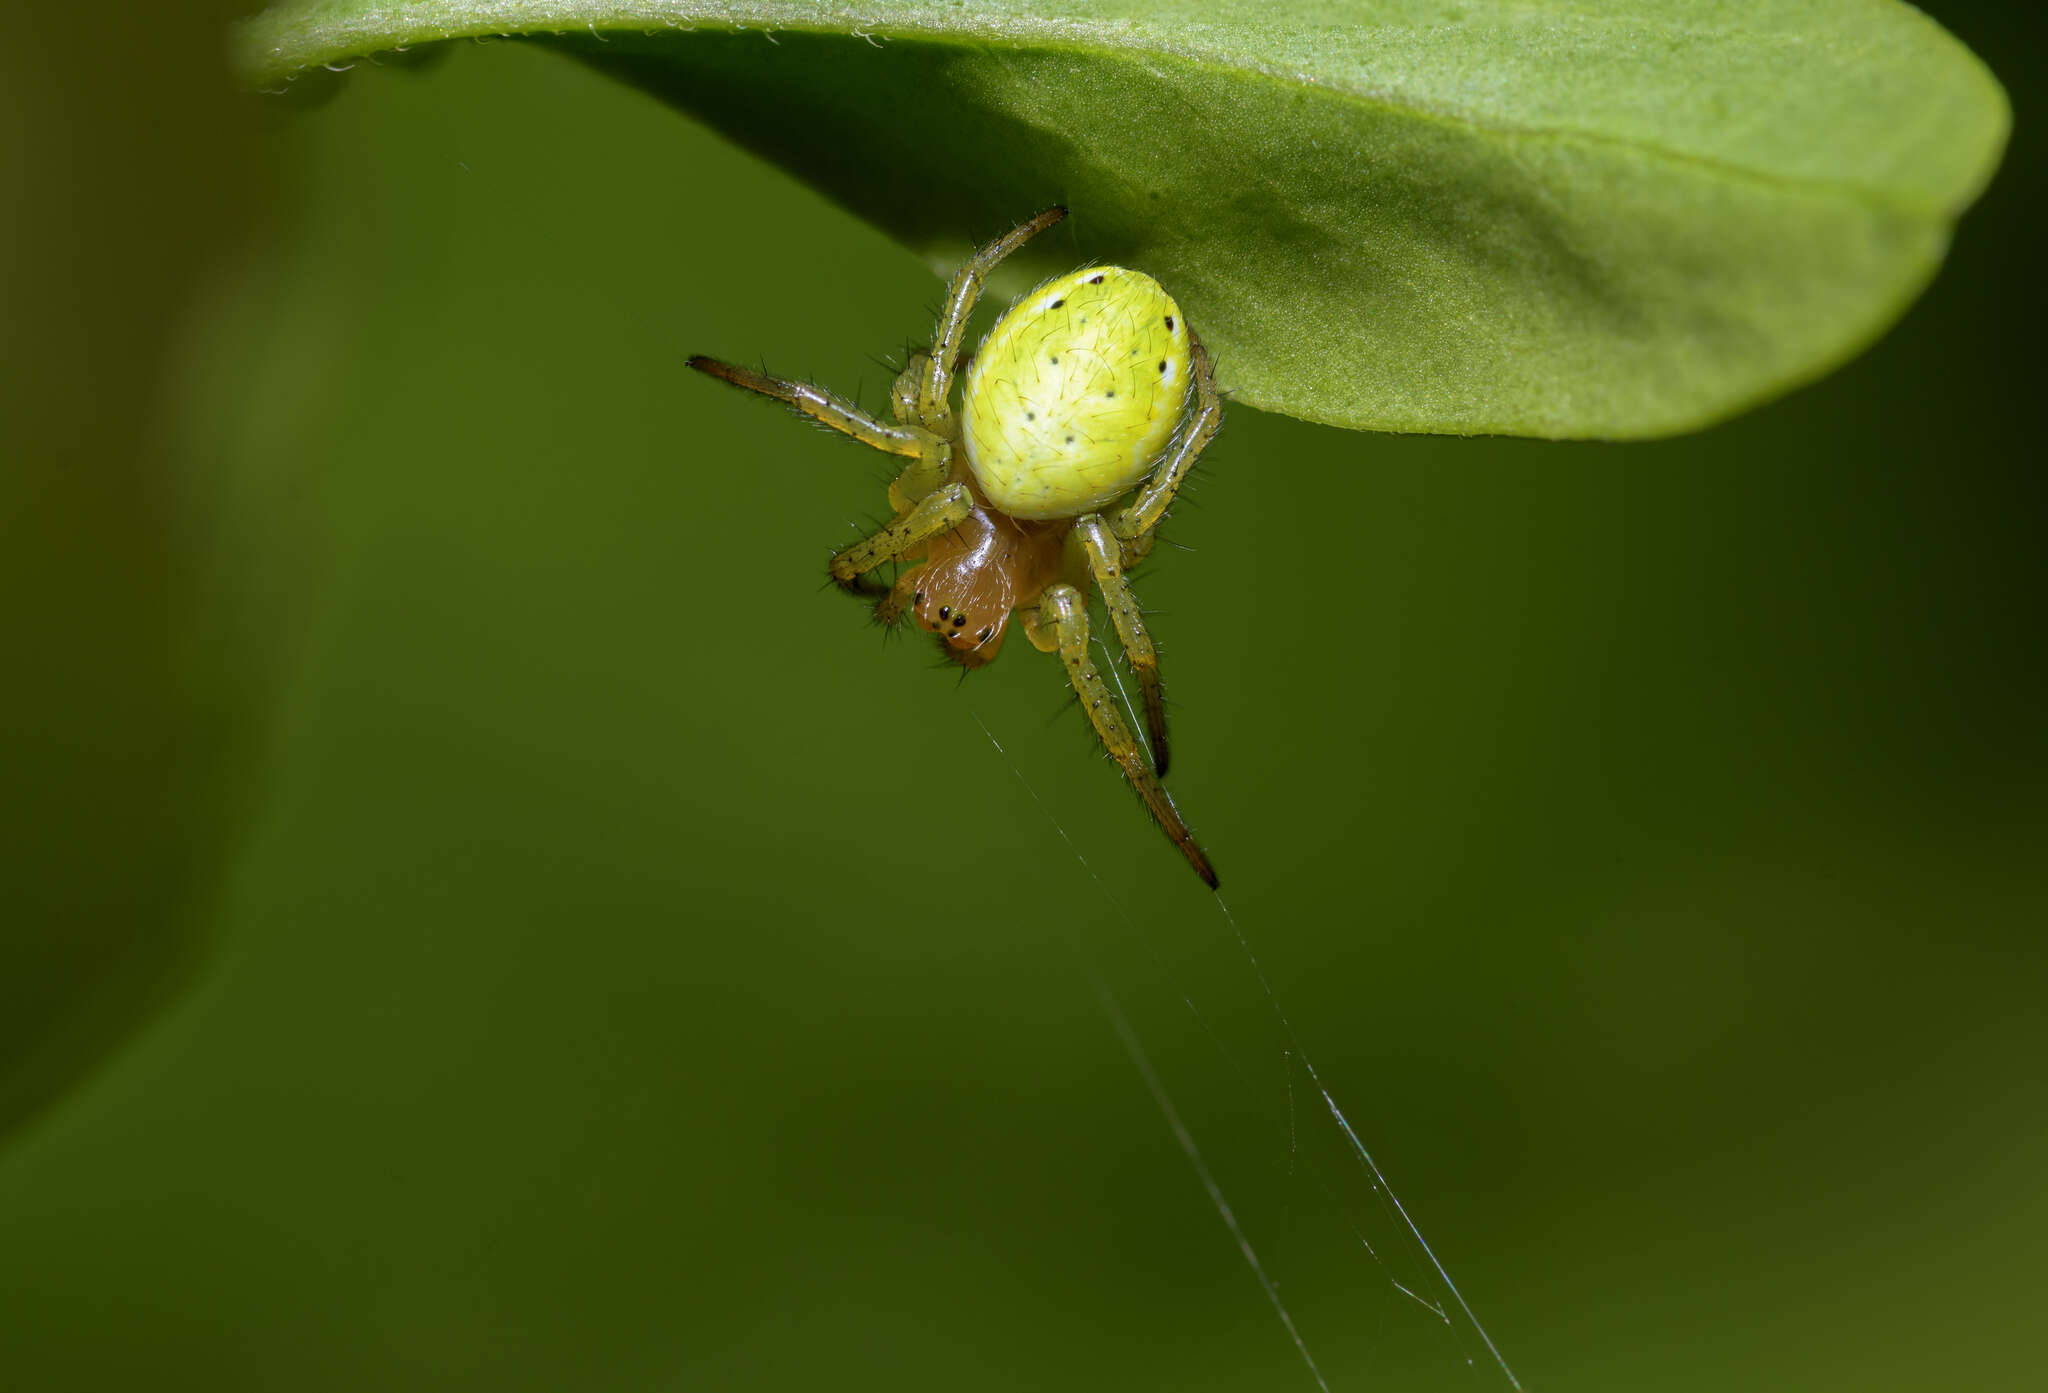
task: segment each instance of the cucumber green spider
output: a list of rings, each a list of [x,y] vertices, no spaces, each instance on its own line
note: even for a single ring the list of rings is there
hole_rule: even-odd
[[[988,274],[1004,258],[1067,214],[1056,206],[979,250],[953,277],[928,350],[914,353],[892,387],[894,425],[816,387],[695,355],[689,366],[734,385],[781,401],[864,444],[910,461],[888,489],[893,516],[878,532],[832,556],[829,574],[842,588],[876,597],[876,617],[891,627],[911,614],[962,667],[978,667],[996,655],[1014,613],[1035,648],[1057,654],[1100,740],[1161,826],[1206,884],[1216,887],[1216,874],[1160,782],[1170,759],[1157,652],[1126,574],[1153,546],[1155,533],[1192,465],[1220,427],[1222,412],[1207,354],[1171,296],[1151,276],[1118,267],[1092,266],[1044,282],[1007,310],[971,356],[962,353],[967,321]],[[1099,589],[1140,691],[1150,753],[1138,743],[1092,658],[1086,601],[1091,585]],[[869,574],[888,561],[916,561],[885,586]],[[953,381],[965,365],[960,407],[951,404]]]

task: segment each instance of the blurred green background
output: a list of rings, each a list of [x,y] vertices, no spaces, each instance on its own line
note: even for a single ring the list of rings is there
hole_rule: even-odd
[[[8,19],[7,435],[0,543],[9,672],[0,694],[0,1383],[10,1388],[1312,1388],[1312,1383],[1119,1043],[1100,980],[1153,1060],[1333,1389],[1505,1387],[1472,1331],[1450,1332],[1398,1288],[1432,1288],[1304,1080],[1303,1047],[1530,1389],[2020,1389],[2040,1386],[2039,1292],[2047,1245],[2047,672],[2039,447],[2042,22],[2030,6],[1931,5],[2013,92],[2015,144],[1938,282],[1888,339],[1830,380],[1702,436],[1630,448],[1358,435],[1238,410],[1142,578],[1177,703],[1175,789],[1299,1039],[1281,1027],[1225,918],[1098,756],[1054,664],[1025,648],[963,682],[820,587],[824,554],[881,511],[885,463],[681,369],[700,350],[882,395],[885,355],[926,331],[930,270],[807,191],[646,99],[537,47],[466,43],[416,71],[363,63],[316,103],[233,93],[214,12]]]

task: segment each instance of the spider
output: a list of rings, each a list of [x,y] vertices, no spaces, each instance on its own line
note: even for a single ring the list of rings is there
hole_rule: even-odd
[[[1150,552],[1158,526],[1190,468],[1220,427],[1222,412],[1207,353],[1170,295],[1151,276],[1100,264],[1045,281],[1005,312],[973,353],[961,352],[967,321],[987,276],[999,262],[1067,214],[1054,206],[980,249],[953,276],[928,350],[912,353],[892,388],[893,426],[812,385],[778,378],[699,355],[688,365],[725,382],[775,399],[863,444],[910,461],[887,490],[894,516],[878,532],[832,556],[829,576],[843,589],[874,598],[877,621],[893,628],[907,614],[937,637],[946,657],[970,669],[995,657],[1014,613],[1035,648],[1057,653],[1099,739],[1167,835],[1211,889],[1218,878],[1161,784],[1170,756],[1157,654],[1126,573]],[[1150,761],[1090,657],[1087,598],[1098,587],[1140,690]],[[913,561],[888,585],[870,575],[888,561]],[[951,404],[953,381],[965,368],[960,405]]]

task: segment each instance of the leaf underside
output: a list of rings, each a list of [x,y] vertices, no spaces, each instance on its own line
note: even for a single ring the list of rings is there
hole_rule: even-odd
[[[648,91],[783,166],[947,271],[971,245],[1056,202],[1074,210],[1070,222],[1027,252],[1005,285],[1098,259],[1151,272],[1187,307],[1237,401],[1339,426],[1409,431],[1632,439],[1698,428],[1821,374],[1874,340],[1938,269],[1955,221],[1996,168],[2010,119],[2002,90],[1968,51],[1916,10],[1887,0],[1358,0],[979,0],[974,4],[865,0],[860,5],[556,0],[309,1],[279,5],[240,27],[236,58],[249,80],[274,89],[327,66],[442,39],[491,35],[535,37]]]

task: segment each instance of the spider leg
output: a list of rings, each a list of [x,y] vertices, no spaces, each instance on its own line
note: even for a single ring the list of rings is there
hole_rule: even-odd
[[[847,594],[873,602],[873,616],[877,625],[886,630],[895,630],[914,603],[922,567],[912,565],[903,567],[892,583],[881,581],[873,571],[857,575],[845,583],[832,578],[831,583]]]
[[[950,388],[953,375],[957,370],[968,320],[988,274],[1001,261],[1041,231],[1066,217],[1066,208],[1056,206],[1042,212],[999,239],[979,249],[954,275],[935,327],[932,347],[924,357],[922,381],[918,384],[916,417],[927,430],[944,437],[951,434]]]
[[[947,453],[944,444],[916,425],[888,425],[872,418],[855,405],[810,384],[779,378],[696,354],[687,361],[689,367],[731,384],[787,403],[800,412],[868,446],[888,453],[921,461]]]
[[[890,485],[888,495],[892,508],[901,514],[945,483],[952,470],[952,447],[945,438],[925,432],[927,447],[924,453],[907,465]],[[917,430],[917,395],[929,354],[922,350],[909,354],[905,367],[894,380],[891,390],[891,407],[896,420],[907,428]]]
[[[840,582],[834,577],[829,582],[847,594],[875,600],[879,603],[887,598],[892,592],[894,587],[879,580],[871,573],[857,575],[846,582]]]
[[[888,560],[904,554],[930,538],[959,525],[973,511],[973,499],[964,483],[953,483],[930,493],[907,511],[864,540],[833,555],[829,573],[840,586],[859,592],[859,577]]]
[[[930,353],[924,350],[918,350],[908,354],[904,368],[893,381],[891,392],[892,411],[897,421],[907,425],[916,422],[921,385],[928,372]]]
[[[917,422],[923,384],[929,372],[931,353],[923,348],[907,353],[905,365],[893,381],[891,392],[892,412],[899,423],[912,424]],[[975,349],[963,348],[955,355],[949,376],[956,377],[972,363],[976,353]]]
[[[1108,612],[1131,667],[1138,680],[1154,770],[1162,779],[1168,770],[1169,756],[1165,709],[1156,650],[1125,572],[1123,550],[1108,524],[1098,515],[1091,514],[1079,520],[1073,533],[1085,554],[1091,575],[1102,594]]]
[[[885,628],[894,628],[913,603],[918,581],[917,568],[905,568],[892,587],[877,602],[874,611],[875,621]]]
[[[1050,587],[1041,598],[1038,611],[1039,624],[1057,636],[1058,649],[1070,681],[1100,739],[1171,841],[1179,848],[1199,877],[1214,890],[1218,884],[1216,874],[1151,768],[1120,713],[1116,701],[1088,655],[1089,629],[1084,601],[1076,587],[1063,583]]]
[[[1194,384],[1197,396],[1195,413],[1171,444],[1162,463],[1140,489],[1130,505],[1117,514],[1111,525],[1118,538],[1131,543],[1143,537],[1142,549],[1129,558],[1134,563],[1150,546],[1149,534],[1163,518],[1192,465],[1220,428],[1223,409],[1214,382],[1212,365],[1203,345],[1190,328],[1189,335]]]

